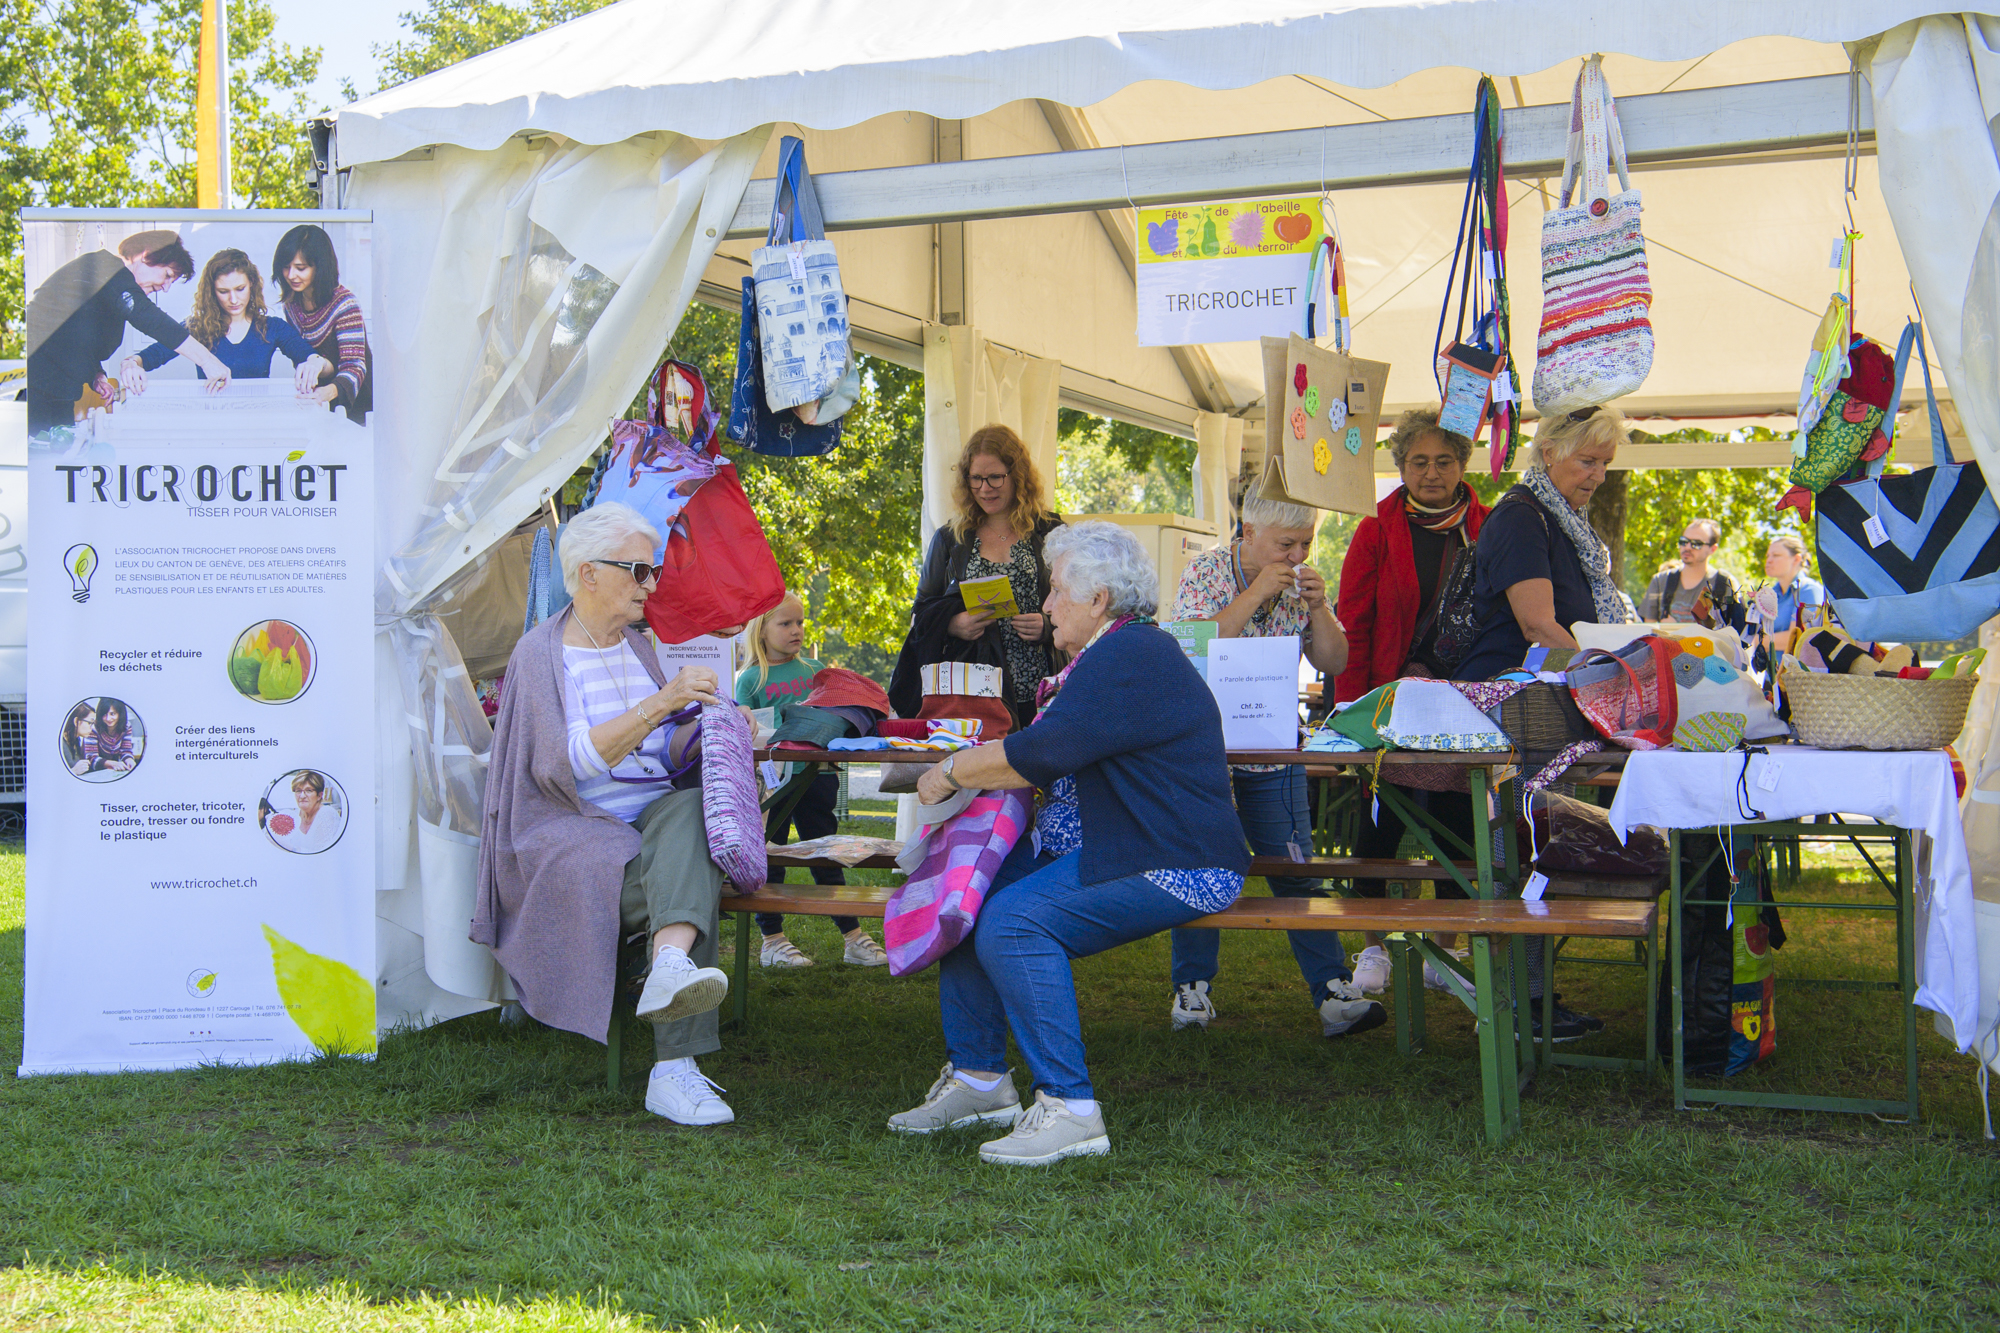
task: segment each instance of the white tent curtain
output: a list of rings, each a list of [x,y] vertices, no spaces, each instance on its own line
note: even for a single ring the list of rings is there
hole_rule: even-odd
[[[1231,496],[1231,484],[1237,480],[1245,445],[1245,422],[1240,418],[1213,412],[1200,412],[1195,417],[1195,434],[1197,446],[1194,493],[1194,518],[1210,520],[1226,531],[1235,514]]]
[[[415,160],[374,164],[355,171],[348,201],[374,212],[390,316],[378,334],[378,361],[393,365],[378,394],[377,437],[384,475],[376,516],[386,559],[378,592],[378,677],[385,706],[377,720],[382,839],[378,866],[381,1012],[384,1025],[437,1021],[503,998],[505,983],[486,950],[467,941],[490,731],[449,628],[453,604],[491,548],[546,501],[590,454],[639,389],[689,304],[769,133],[766,126],[711,146],[674,134],[650,134],[599,148],[548,137],[514,140],[489,153],[440,148]]]
[[[1062,366],[1057,360],[1026,355],[990,343],[972,327],[929,325],[924,332],[925,430],[922,469],[923,494],[921,528],[924,542],[953,513],[952,474],[965,443],[980,428],[993,423],[1009,426],[1020,436],[1047,489],[1053,492],[1057,452],[1057,416]]]
[[[1941,369],[1990,489],[2000,482],[2000,219],[2000,20],[1969,14],[1933,16],[1902,24],[1855,50],[1870,83],[1882,188]],[[1988,671],[1975,697],[1959,747],[1970,777],[1962,812],[1976,891],[1971,919],[1961,925],[1979,938],[1982,985],[1976,1031],[1955,1033],[1949,1019],[1939,1016],[1937,1029],[1999,1070],[2000,978],[2000,753],[1993,744],[2000,719],[2000,671]],[[2000,620],[1983,630],[1982,643],[2000,652]],[[1904,461],[1926,462],[1907,450],[1898,450]]]

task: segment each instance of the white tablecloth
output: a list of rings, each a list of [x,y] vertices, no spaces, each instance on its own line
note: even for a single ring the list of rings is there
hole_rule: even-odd
[[[1978,1031],[1980,984],[1972,881],[1949,758],[1941,751],[1903,752],[1828,751],[1777,745],[1768,756],[1751,757],[1747,787],[1750,807],[1775,820],[1831,813],[1867,816],[1886,824],[1920,831],[1915,869],[1917,1004],[1949,1017],[1963,1051]],[[1608,817],[1620,837],[1637,824],[1691,830],[1755,822],[1739,813],[1737,780],[1745,758],[1741,752],[1718,754],[1656,751],[1631,754]],[[1774,790],[1758,785],[1770,765],[1779,766]]]

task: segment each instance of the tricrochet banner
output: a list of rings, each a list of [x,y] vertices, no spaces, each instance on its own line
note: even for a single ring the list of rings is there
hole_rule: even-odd
[[[1284,336],[1303,331],[1311,254],[1324,235],[1317,197],[1231,201],[1138,209],[1136,242],[1137,340],[1142,346],[1189,345]]]
[[[366,214],[46,211],[24,213],[28,308],[29,510],[29,792],[24,1075],[264,1062],[375,1049],[372,402],[372,262]]]

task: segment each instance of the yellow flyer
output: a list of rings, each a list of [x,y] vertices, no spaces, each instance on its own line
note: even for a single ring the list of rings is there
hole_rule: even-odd
[[[966,608],[971,612],[989,612],[997,619],[1009,618],[1020,614],[1009,580],[1005,575],[996,575],[988,578],[962,581],[960,587]]]

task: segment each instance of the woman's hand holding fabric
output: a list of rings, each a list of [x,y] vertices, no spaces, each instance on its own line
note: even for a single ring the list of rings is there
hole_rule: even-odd
[[[942,762],[929,767],[920,775],[917,785],[917,793],[922,803],[934,805],[946,800],[954,790],[950,780],[945,777],[942,770]]]
[[[1294,572],[1295,586],[1298,594],[1304,602],[1309,612],[1317,611],[1326,606],[1326,586],[1324,578],[1316,569],[1308,565],[1299,565]]]
[[[717,696],[718,680],[714,671],[706,667],[690,666],[684,668],[662,689],[653,698],[663,707],[666,714],[677,712],[694,702],[717,704],[724,702]]]
[[[948,631],[952,636],[968,642],[975,642],[982,638],[987,627],[991,625],[994,619],[991,613],[987,611],[976,612],[966,611],[954,615],[949,623]]]
[[[1281,559],[1265,565],[1251,582],[1246,595],[1255,599],[1255,606],[1263,607],[1283,592],[1294,589],[1298,584],[1297,571]],[[1322,580],[1321,585],[1322,600],[1324,587]]]

